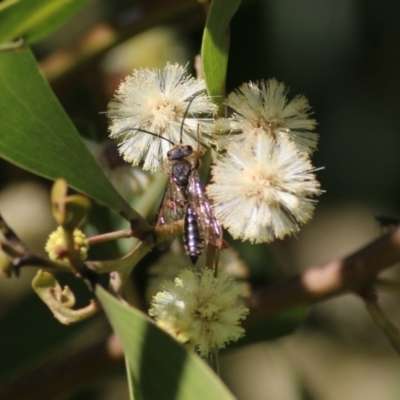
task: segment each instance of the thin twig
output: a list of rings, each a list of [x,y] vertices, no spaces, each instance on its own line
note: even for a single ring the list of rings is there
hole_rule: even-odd
[[[374,285],[379,289],[385,290],[385,291],[400,295],[400,282],[390,280],[390,279],[381,278],[374,280]]]
[[[22,256],[27,255],[28,251],[27,247],[16,234],[6,222],[2,216],[0,214],[0,231],[4,236],[9,247],[9,250],[14,252],[20,256]]]
[[[14,258],[13,265],[16,271],[19,271],[20,268],[28,266],[29,267],[39,267],[43,269],[55,270],[60,271],[69,272],[73,272],[71,267],[69,264],[60,262],[54,261],[50,259],[34,255],[35,254],[30,254],[27,256]]]
[[[132,238],[132,231],[129,227],[128,229],[125,229],[112,232],[105,233],[93,236],[88,238],[89,246],[109,241],[127,238]]]
[[[371,317],[374,322],[382,331],[397,353],[400,355],[400,333],[397,327],[391,322],[383,311],[378,302],[377,294],[372,287],[368,287],[361,291],[360,290],[360,295],[363,299],[366,307]]]
[[[219,355],[218,351],[214,351],[216,352],[212,352],[208,357],[204,359],[213,371],[219,376],[220,376],[220,372]]]

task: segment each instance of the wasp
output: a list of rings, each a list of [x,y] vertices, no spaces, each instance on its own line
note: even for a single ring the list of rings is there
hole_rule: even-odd
[[[194,265],[196,263],[202,252],[205,243],[213,245],[221,249],[222,245],[222,229],[218,221],[212,211],[210,203],[205,193],[197,171],[198,165],[193,165],[190,157],[195,153],[191,145],[178,144],[173,146],[166,155],[170,164],[169,180],[156,220],[156,227],[161,227],[179,220],[183,218],[184,222],[184,243],[186,252]]]
[[[161,235],[168,234],[168,227],[183,219],[184,223],[183,239],[186,252],[194,265],[202,253],[205,244],[210,244],[219,248],[223,248],[222,228],[212,211],[210,202],[206,195],[198,173],[200,151],[195,152],[192,146],[183,144],[182,139],[183,125],[191,104],[197,94],[190,97],[184,116],[180,131],[180,143],[176,144],[166,138],[154,133],[138,128],[137,130],[156,136],[169,142],[172,147],[167,154],[169,167],[166,171],[170,177],[161,203],[156,216],[155,227]],[[170,240],[157,237],[158,247],[163,249]]]

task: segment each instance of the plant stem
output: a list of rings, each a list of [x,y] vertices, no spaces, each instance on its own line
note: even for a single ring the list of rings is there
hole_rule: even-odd
[[[109,232],[93,236],[88,238],[88,241],[90,246],[101,243],[109,241],[127,238],[132,238],[132,231],[129,227],[128,229],[125,229],[112,232]]]
[[[374,285],[378,288],[394,294],[400,295],[400,282],[393,281],[389,279],[381,278],[374,280]]]
[[[387,316],[383,311],[378,302],[377,296],[373,289],[367,288],[361,292],[360,295],[363,299],[366,307],[371,317],[374,322],[382,331],[397,353],[400,355],[400,333],[397,327],[389,320]]]
[[[209,357],[205,359],[207,363],[218,376],[220,376],[220,372],[219,355],[218,351],[214,351],[216,352],[212,352]]]

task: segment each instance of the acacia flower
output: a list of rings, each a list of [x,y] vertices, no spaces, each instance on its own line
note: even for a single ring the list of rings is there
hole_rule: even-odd
[[[309,118],[311,109],[307,99],[303,96],[299,95],[288,101],[286,96],[288,91],[283,83],[279,83],[276,79],[271,79],[267,81],[250,82],[242,85],[236,90],[229,94],[226,104],[235,111],[232,116],[232,128],[241,132],[235,139],[253,140],[260,135],[266,135],[274,139],[279,143],[289,140],[293,141],[301,152],[311,153],[316,149],[318,138],[318,134],[311,132],[316,126],[316,121]]]
[[[280,146],[271,138],[264,135],[257,138],[254,142],[232,143],[228,147],[226,155],[216,162],[212,169],[212,182],[207,188],[207,193],[212,203],[214,213],[224,227],[231,233],[233,237],[248,240],[254,243],[269,242],[277,238],[282,238],[299,230],[299,225],[305,223],[311,218],[315,203],[310,197],[321,194],[320,186],[315,177],[313,168],[306,153],[300,153],[290,141]]]
[[[148,277],[146,291],[146,299],[149,303],[153,297],[159,292],[162,284],[165,280],[172,280],[182,271],[189,267],[185,257],[182,257],[182,252],[177,252],[169,251],[161,256],[158,261],[150,266],[148,270]],[[248,282],[248,268],[240,258],[237,252],[231,248],[227,248],[219,253],[218,271],[226,271],[229,276],[233,278],[235,282],[238,282],[241,288],[240,296],[244,299],[250,297],[250,286]]]
[[[84,142],[95,159],[102,169],[104,173],[119,193],[127,200],[133,194],[140,192],[146,188],[150,181],[150,175],[144,171],[139,167],[134,167],[123,160],[118,151],[117,144],[113,141],[107,141],[100,143],[91,140],[85,139]]]
[[[136,70],[122,82],[114,98],[109,104],[108,115],[111,121],[110,130],[110,137],[122,140],[119,149],[125,160],[133,165],[137,165],[144,161],[143,169],[154,172],[160,169],[160,162],[167,159],[166,154],[171,149],[171,143],[156,136],[136,130],[141,129],[163,137],[176,144],[180,142],[180,134],[182,123],[183,127],[182,142],[195,148],[197,147],[197,132],[207,137],[217,106],[213,104],[207,95],[204,80],[196,79],[188,74],[185,68],[176,64],[167,64],[162,71],[155,69],[142,69]],[[193,99],[185,119],[184,118],[189,102]],[[205,137],[200,136],[200,141],[204,142]]]
[[[238,304],[237,300],[241,290],[239,286],[235,284],[226,272],[222,271],[218,277],[214,277],[213,271],[209,269],[203,269],[199,274],[190,269],[184,269],[174,281],[165,281],[162,286],[163,291],[158,293],[153,299],[149,314],[155,318],[157,324],[174,337],[181,343],[198,352],[201,356],[205,357],[223,347],[230,341],[236,341],[244,335],[244,329],[238,325],[248,313],[248,308]]]

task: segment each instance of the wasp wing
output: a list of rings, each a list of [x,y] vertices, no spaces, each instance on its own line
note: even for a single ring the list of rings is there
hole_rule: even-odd
[[[221,249],[223,247],[222,228],[219,222],[213,213],[210,202],[204,190],[204,188],[200,180],[198,173],[193,169],[191,173],[189,187],[188,200],[190,204],[196,212],[201,229],[204,240],[207,244],[211,244]]]
[[[164,195],[157,213],[155,222],[156,242],[157,248],[164,251],[171,243],[176,235],[180,230],[177,222],[183,219],[186,210],[187,202],[180,188],[176,184],[170,175],[170,177],[165,190]]]

